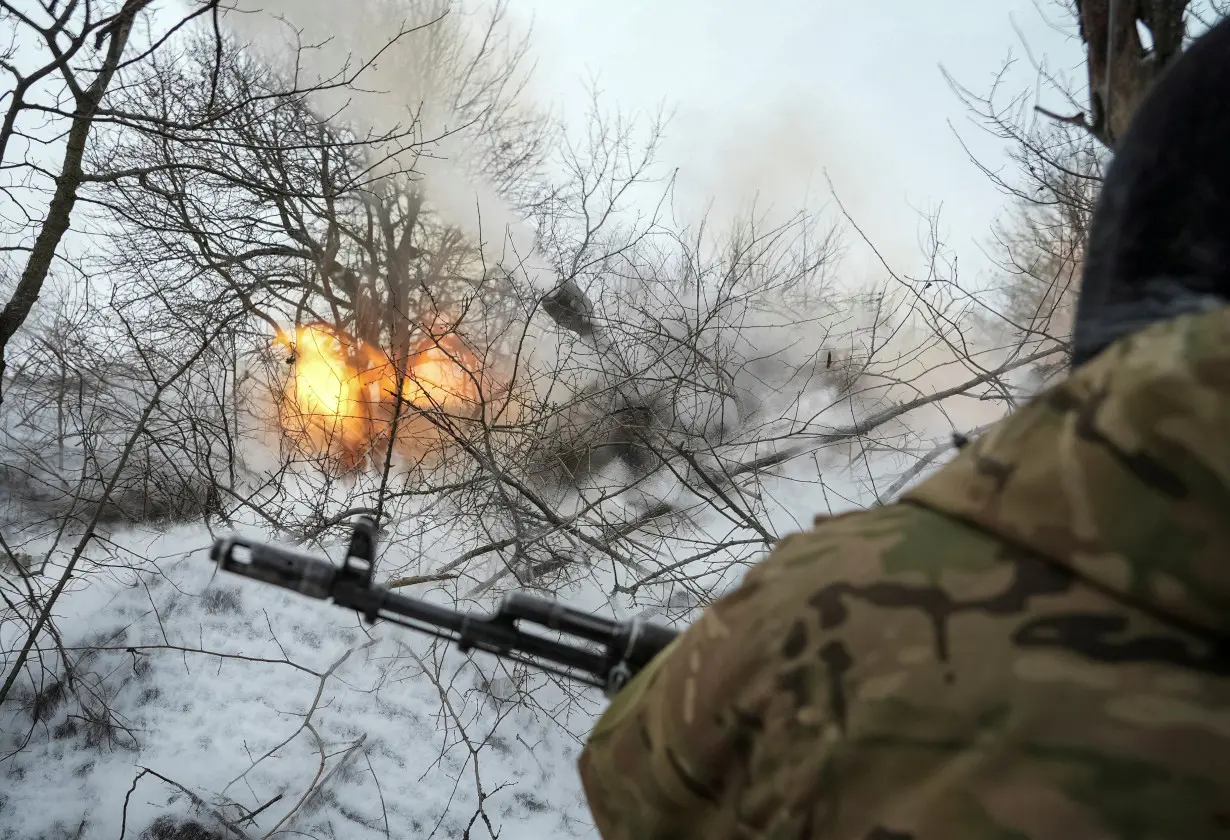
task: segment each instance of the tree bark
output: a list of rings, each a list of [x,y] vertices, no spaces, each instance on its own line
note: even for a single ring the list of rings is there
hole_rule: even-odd
[[[1087,125],[1092,134],[1112,150],[1125,132],[1140,103],[1158,76],[1181,54],[1185,29],[1184,15],[1189,0],[1075,0],[1081,38],[1086,47],[1088,76],[1090,91],[1090,118]],[[1137,27],[1138,22],[1146,25],[1153,38],[1152,48],[1146,51]]]

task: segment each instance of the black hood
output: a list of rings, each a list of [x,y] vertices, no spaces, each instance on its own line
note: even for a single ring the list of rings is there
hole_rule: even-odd
[[[1161,76],[1143,102],[1111,161],[1093,218],[1073,334],[1073,365],[1083,363],[1120,337],[1168,318],[1230,303],[1230,20],[1223,21],[1200,38]]]

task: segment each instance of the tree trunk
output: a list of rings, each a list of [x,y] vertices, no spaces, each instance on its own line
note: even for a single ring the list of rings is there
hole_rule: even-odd
[[[1185,31],[1184,14],[1189,0],[1075,0],[1082,41],[1086,44],[1091,116],[1088,123],[1090,131],[1106,146],[1113,149],[1126,130],[1139,105],[1155,80],[1181,53]],[[1146,26],[1153,37],[1152,49],[1146,51],[1137,28],[1138,21]]]
[[[45,218],[13,295],[0,312],[0,403],[3,403],[3,379],[6,369],[6,350],[10,341],[24,323],[41,293],[63,236],[67,232],[83,174],[82,163],[90,130],[100,103],[118,67],[136,16],[152,0],[130,0],[104,31],[109,38],[107,55],[93,83],[76,97],[76,107],[68,134],[62,165]]]

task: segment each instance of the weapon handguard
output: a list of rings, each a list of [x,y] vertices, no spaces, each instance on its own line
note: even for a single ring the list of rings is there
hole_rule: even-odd
[[[601,688],[612,696],[677,636],[674,630],[635,619],[623,622],[606,619],[556,602],[518,592],[507,595],[495,613],[489,616],[466,614],[393,592],[372,582],[376,537],[375,521],[364,516],[355,522],[349,547],[341,567],[309,555],[232,535],[215,541],[209,556],[219,568],[359,611],[370,624],[380,619],[455,642],[461,651],[482,650]],[[591,644],[578,645],[522,631],[518,622],[532,623]]]

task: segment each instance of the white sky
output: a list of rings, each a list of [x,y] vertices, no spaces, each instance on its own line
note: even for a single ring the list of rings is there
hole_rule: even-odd
[[[755,193],[786,215],[806,203],[814,209],[830,206],[826,172],[848,210],[900,272],[921,266],[919,213],[942,205],[944,242],[959,255],[962,278],[973,284],[990,266],[982,251],[993,217],[1006,207],[1005,199],[969,159],[956,133],[989,166],[1003,162],[1003,145],[976,126],[942,76],[941,64],[965,87],[984,93],[1009,56],[1018,60],[1003,89],[1010,96],[1035,86],[1036,78],[1022,42],[1052,67],[1080,69],[1081,51],[1056,0],[762,0],[756,4],[720,0],[512,0],[513,14],[532,27],[536,69],[533,96],[554,105],[567,119],[580,121],[588,105],[586,83],[596,79],[608,106],[653,113],[662,105],[675,109],[663,162],[679,167],[677,200],[686,218],[697,216],[711,201],[717,221],[734,214]],[[853,259],[845,264],[848,281],[861,281],[869,257],[847,236]],[[1051,95],[1046,103],[1056,110],[1068,109]]]
[[[1002,163],[1002,145],[975,125],[942,76],[941,64],[964,86],[982,94],[1008,57],[1019,59],[1005,94],[1031,89],[1037,81],[1024,47],[1053,67],[1074,68],[1081,78],[1079,42],[1052,0],[879,0],[761,0],[756,4],[723,0],[515,0],[514,11],[533,24],[538,63],[536,95],[556,104],[568,119],[581,118],[585,109],[584,82],[595,78],[611,104],[626,109],[652,111],[663,103],[676,109],[665,159],[680,168],[680,197],[699,206],[716,196],[715,213],[727,212],[756,190],[779,206],[794,210],[810,195],[813,208],[828,202],[825,170],[848,209],[899,269],[919,263],[920,210],[942,206],[946,241],[958,253],[963,277],[989,267],[981,251],[991,219],[1006,206],[1004,198],[970,161],[953,128],[986,164]],[[1050,107],[1065,110],[1051,95]]]

